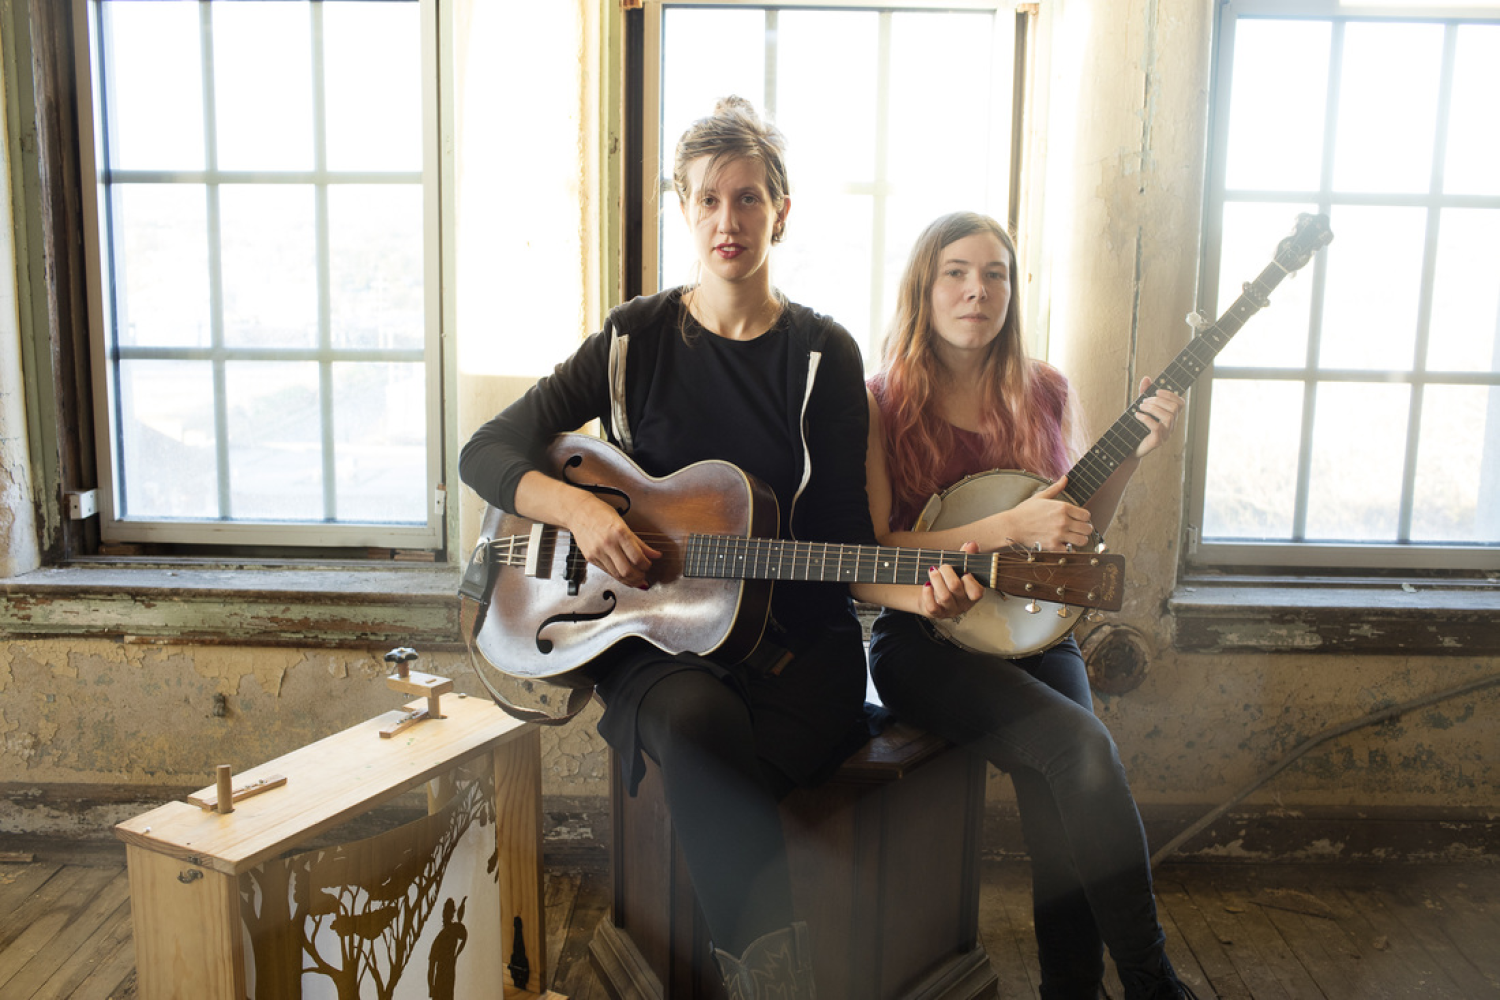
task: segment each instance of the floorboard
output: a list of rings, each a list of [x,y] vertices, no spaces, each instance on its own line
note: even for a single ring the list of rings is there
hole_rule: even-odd
[[[1373,1000],[1377,999],[1500,1000],[1500,866],[1476,862],[1449,865],[1167,864],[1157,874],[1158,909],[1174,965],[1202,1000]],[[0,836],[0,872],[0,1000],[137,1000],[124,848],[99,842],[79,843]],[[573,1000],[608,1000],[589,961],[588,945],[599,920],[608,918],[610,882],[602,853],[573,849],[547,858],[545,897],[547,960],[553,990]],[[1039,978],[1031,918],[1029,873],[1024,862],[993,861],[985,863],[980,898],[980,935],[1006,998],[1038,998]],[[1120,1000],[1119,982],[1111,970],[1106,985],[1109,997]]]

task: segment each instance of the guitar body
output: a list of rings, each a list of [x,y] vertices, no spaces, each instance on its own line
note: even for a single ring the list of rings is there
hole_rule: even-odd
[[[927,622],[931,632],[968,651],[1015,659],[1040,652],[1064,640],[1081,620],[1080,608],[1052,602],[1011,596],[999,590],[987,589],[980,601],[956,623],[944,618]],[[1009,510],[1051,484],[1046,479],[1024,471],[994,470],[966,477],[930,499],[913,529],[919,531],[939,530],[966,525],[1000,511]],[[1123,572],[1106,572],[1100,585],[1102,595],[1113,600],[1123,587]],[[1066,492],[1061,497],[1076,503]],[[1048,552],[1040,558],[1056,555]]]
[[[774,494],[757,480],[727,462],[700,462],[661,479],[651,477],[609,444],[579,433],[556,437],[548,451],[549,472],[572,484],[594,492],[615,506],[634,533],[663,554],[651,571],[649,591],[627,587],[581,558],[566,531],[490,508],[480,529],[495,562],[486,610],[474,642],[489,664],[515,678],[546,678],[555,683],[579,686],[594,682],[573,673],[627,638],[638,637],[667,652],[715,653],[732,663],[744,657],[757,645],[769,614],[771,581],[688,577],[683,574],[683,551],[690,533],[754,537],[775,536],[780,518]],[[512,556],[503,539],[518,539]]]

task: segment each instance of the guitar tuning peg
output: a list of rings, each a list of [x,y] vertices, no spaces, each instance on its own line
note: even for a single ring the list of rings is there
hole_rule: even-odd
[[[1024,606],[1024,610],[1029,614],[1037,614],[1041,611],[1039,604],[1034,600],[1029,602]]]
[[[1104,620],[1104,614],[1096,609],[1092,609],[1084,614],[1083,621],[1090,623],[1095,623]]]
[[[1206,328],[1212,324],[1200,311],[1193,311],[1186,315],[1185,320],[1190,327],[1196,332]]]
[[[1065,605],[1058,608],[1057,613],[1057,617],[1064,619],[1070,618],[1071,609]]]
[[[1101,540],[1095,547],[1094,552],[1101,554],[1107,550],[1107,543]]]

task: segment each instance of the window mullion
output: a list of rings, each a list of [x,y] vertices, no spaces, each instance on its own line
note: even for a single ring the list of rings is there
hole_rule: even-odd
[[[218,516],[226,520],[233,516],[228,431],[227,391],[224,352],[225,343],[221,208],[217,152],[217,130],[213,6],[203,3],[200,8],[202,82],[203,90],[205,187],[209,282],[210,340]]]
[[[324,518],[330,521],[337,520],[336,444],[334,422],[334,390],[331,355],[332,345],[330,292],[332,279],[331,274],[329,222],[329,168],[327,157],[326,72],[322,4],[313,4],[309,7],[311,22],[312,118],[315,183],[315,258],[317,270],[317,339],[319,350],[319,405],[321,464]]]
[[[875,95],[876,105],[873,172],[872,235],[870,250],[870,272],[872,276],[870,296],[870,315],[873,324],[879,324],[885,298],[884,269],[878,265],[884,256],[887,238],[889,187],[889,137],[892,22],[893,13],[887,9],[879,13],[877,35],[877,71]],[[880,343],[877,339],[876,351]]]
[[[1293,541],[1305,541],[1317,405],[1320,384],[1318,380],[1321,347],[1323,287],[1324,270],[1322,259],[1315,262],[1305,367],[1307,375],[1304,387],[1302,427],[1295,487],[1291,536]],[[1342,74],[1343,22],[1335,20],[1330,37],[1330,51],[1325,106],[1325,125],[1319,181],[1319,211],[1330,212]]]
[[[1445,28],[1437,111],[1434,124],[1433,145],[1421,280],[1418,296],[1417,328],[1415,333],[1412,364],[1413,379],[1396,539],[1405,543],[1410,540],[1427,373],[1426,369],[1441,223],[1444,168],[1457,49],[1458,25],[1450,22]]]

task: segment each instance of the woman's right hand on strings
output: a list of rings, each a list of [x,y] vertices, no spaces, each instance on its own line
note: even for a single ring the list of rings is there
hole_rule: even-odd
[[[1067,483],[1067,478],[1063,477],[1009,510],[988,517],[975,524],[982,551],[994,551],[1014,544],[1029,549],[1040,547],[1047,550],[1059,550],[1071,545],[1077,549],[1087,546],[1092,536],[1091,513],[1086,509],[1059,498]]]
[[[654,560],[661,557],[661,552],[649,546],[636,535],[610,504],[591,494],[583,494],[579,501],[570,506],[567,525],[576,543],[590,565],[599,568],[625,585],[638,589],[648,589],[648,574]]]

